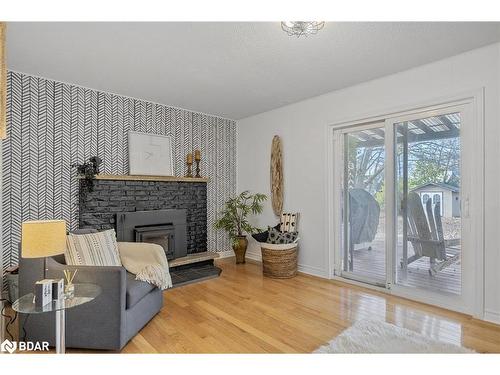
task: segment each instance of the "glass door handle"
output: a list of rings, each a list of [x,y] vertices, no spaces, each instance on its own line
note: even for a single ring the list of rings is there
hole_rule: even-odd
[[[463,201],[463,215],[465,218],[469,218],[470,216],[470,204],[469,197],[466,197]]]

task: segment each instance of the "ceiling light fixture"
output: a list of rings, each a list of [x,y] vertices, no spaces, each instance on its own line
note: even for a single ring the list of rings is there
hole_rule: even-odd
[[[312,35],[317,34],[319,30],[323,29],[325,22],[323,21],[320,22],[316,21],[282,21],[281,26],[282,30],[286,32],[290,36],[294,36],[298,37]]]

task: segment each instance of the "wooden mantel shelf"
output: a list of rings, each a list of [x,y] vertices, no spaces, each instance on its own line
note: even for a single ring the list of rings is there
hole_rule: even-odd
[[[100,180],[106,180],[129,181],[156,181],[179,182],[207,182],[210,180],[207,178],[183,177],[171,176],[162,176],[140,175],[117,175],[103,174],[95,175],[95,179]]]

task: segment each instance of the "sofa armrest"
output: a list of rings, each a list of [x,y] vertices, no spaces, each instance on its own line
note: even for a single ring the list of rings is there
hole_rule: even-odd
[[[92,301],[67,310],[67,346],[94,348],[119,349],[126,343],[126,288],[127,282],[126,270],[120,266],[80,266],[66,265],[59,263],[53,259],[47,258],[47,278],[64,278],[63,270],[78,270],[73,283],[92,283],[101,286],[101,294]]]
[[[56,262],[53,258],[47,258],[47,275],[51,278],[64,278],[63,270],[78,271],[73,282],[76,283],[91,283],[101,286],[103,296],[111,293],[114,297],[119,296],[119,303],[121,308],[125,310],[126,286],[126,270],[120,266],[83,266],[67,265]]]

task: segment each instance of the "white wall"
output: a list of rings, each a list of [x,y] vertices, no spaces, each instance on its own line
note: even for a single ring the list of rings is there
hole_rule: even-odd
[[[500,321],[500,263],[498,227],[498,218],[500,211],[499,177],[500,145],[499,109],[500,103],[500,44],[495,44],[450,58],[403,72],[310,99],[238,121],[237,148],[237,180],[238,191],[247,189],[269,194],[269,170],[270,148],[272,137],[276,134],[282,137],[284,152],[284,183],[285,189],[284,210],[301,212],[300,233],[301,240],[299,266],[302,271],[327,277],[328,269],[326,186],[325,164],[327,155],[325,138],[327,125],[346,120],[387,113],[391,109],[406,106],[411,109],[415,104],[485,87],[485,177],[485,196],[487,201],[485,215],[485,307],[486,319]],[[262,227],[276,221],[268,202],[264,213],[256,220]],[[249,257],[258,257],[259,250],[253,241],[249,250]]]

